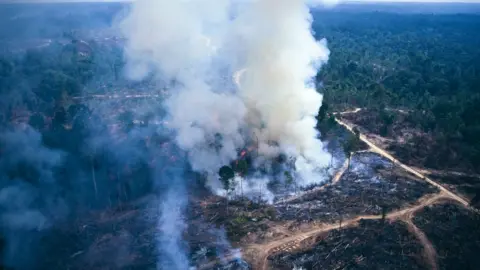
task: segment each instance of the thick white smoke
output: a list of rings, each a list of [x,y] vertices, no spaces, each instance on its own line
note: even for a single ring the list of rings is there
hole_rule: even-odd
[[[174,1],[164,0],[138,0],[132,6],[132,10],[123,22],[121,28],[128,40],[126,51],[129,67],[129,74],[134,78],[141,78],[152,73],[163,80],[178,82],[163,105],[168,109],[170,126],[175,131],[177,145],[188,152],[190,163],[195,170],[205,172],[210,176],[209,184],[215,192],[222,189],[217,174],[219,168],[238,158],[239,150],[254,142],[257,146],[258,160],[268,160],[281,154],[295,160],[297,181],[301,185],[323,182],[324,177],[319,169],[328,165],[330,157],[324,150],[315,128],[315,117],[322,102],[322,96],[316,91],[312,80],[320,66],[328,60],[329,53],[325,41],[317,42],[311,32],[311,18],[308,5],[321,2],[317,0],[259,0],[245,1],[223,0]],[[231,82],[234,74],[240,85],[236,85]]]
[[[309,184],[320,181],[319,176],[311,173],[317,168],[327,166],[330,156],[324,151],[321,141],[317,139],[316,122],[315,116],[322,103],[322,97],[315,89],[312,80],[320,66],[328,60],[329,52],[325,41],[317,42],[312,35],[311,28],[311,16],[308,8],[303,0],[280,1],[276,0],[263,0],[254,2],[251,7],[237,22],[245,40],[246,60],[246,67],[241,84],[239,95],[245,103],[249,114],[247,119],[248,124],[259,138],[259,151],[261,155],[267,155],[283,153],[296,158],[296,167],[301,176],[302,184]],[[278,142],[279,146],[272,148],[270,141]]]

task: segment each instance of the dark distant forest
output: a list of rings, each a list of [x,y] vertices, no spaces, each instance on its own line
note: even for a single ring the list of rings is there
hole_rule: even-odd
[[[435,151],[426,153],[431,156],[427,166],[441,168],[449,162],[453,162],[452,156],[461,157],[461,162],[470,163],[463,167],[478,171],[480,167],[480,94],[480,16],[464,14],[460,15],[406,14],[382,13],[378,12],[364,13],[318,12],[315,15],[314,30],[318,36],[327,38],[331,52],[330,62],[318,73],[318,81],[321,85],[320,90],[325,93],[325,105],[332,111],[339,111],[349,108],[361,107],[370,109],[372,114],[376,114],[377,124],[383,132],[382,136],[394,136],[388,126],[395,121],[395,113],[392,109],[403,109],[409,113],[405,120],[409,125],[430,135],[429,143]],[[418,141],[414,144],[419,148],[427,142]]]
[[[126,5],[119,3],[59,3],[37,4],[0,4],[0,41],[5,40],[22,38],[26,39],[39,38],[57,38],[62,36],[65,31],[76,30],[96,30],[112,26],[113,21],[121,15]]]

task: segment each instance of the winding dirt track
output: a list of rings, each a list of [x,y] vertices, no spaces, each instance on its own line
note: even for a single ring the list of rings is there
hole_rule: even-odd
[[[430,184],[438,188],[443,192],[447,194],[455,200],[462,204],[463,206],[468,207],[469,203],[463,198],[455,194],[436,182],[427,177],[423,174],[416,170],[402,163],[385,151],[374,144],[364,135],[360,133],[360,139],[364,142],[370,147],[371,151],[379,154],[388,159],[405,170],[424,180]],[[353,132],[353,127],[344,122],[337,118],[334,119],[341,125]],[[361,111],[359,109],[353,112]]]
[[[438,270],[436,251],[432,244],[423,232],[413,223],[412,218],[415,213],[427,206],[437,203],[442,200],[452,200],[460,204],[465,207],[470,208],[468,202],[463,198],[445,188],[438,183],[430,179],[417,170],[402,163],[385,151],[374,144],[364,135],[360,133],[360,139],[370,147],[370,151],[377,153],[393,162],[400,167],[432,185],[438,188],[440,192],[436,194],[430,194],[420,198],[414,205],[387,214],[386,218],[390,220],[400,220],[406,223],[408,230],[415,235],[424,248],[423,253],[423,257],[432,270]],[[311,230],[299,232],[283,238],[259,244],[253,244],[245,246],[242,251],[245,256],[252,263],[253,269],[264,270],[268,270],[268,258],[273,255],[283,252],[290,252],[305,248],[312,244],[310,240],[323,233],[333,230],[348,227],[356,226],[360,220],[377,220],[383,217],[380,215],[363,215],[351,219],[342,221],[342,224],[339,223],[314,225]],[[334,185],[340,180],[348,165],[347,160],[329,185]],[[280,203],[287,203],[297,199],[308,194],[318,191],[326,187],[323,186],[306,193],[295,196]],[[233,80],[240,87],[242,74],[243,75],[247,69],[242,69],[235,73]],[[353,127],[339,119],[339,117],[335,117],[336,122],[353,132]],[[357,108],[353,110],[336,113],[333,114],[339,116],[344,114],[357,113],[363,109]],[[234,258],[225,257],[226,260]]]
[[[412,219],[413,214],[426,206],[431,205],[443,199],[448,200],[453,200],[466,207],[469,205],[467,201],[461,197],[448,190],[438,183],[430,179],[416,170],[402,163],[391,155],[374,144],[364,135],[360,133],[360,139],[370,147],[370,151],[377,153],[393,162],[405,170],[428,182],[430,184],[440,189],[440,192],[433,196],[429,195],[422,197],[415,205],[388,214],[387,218],[391,220],[396,219],[400,219],[406,222],[410,232],[414,234],[424,247],[424,256],[431,269],[435,270],[438,269],[435,249],[424,233],[417,227],[413,224]],[[255,269],[268,270],[268,257],[280,252],[288,252],[302,248],[302,243],[307,239],[311,238],[328,231],[341,228],[340,223],[336,224],[323,224],[309,231],[296,234],[285,238],[259,245],[253,245],[246,248],[255,250],[256,258],[253,259]],[[367,215],[369,216],[361,216],[348,220],[342,222],[342,227],[350,227],[356,225],[361,219],[381,219],[381,216]],[[346,162],[341,170],[337,173],[332,184],[338,183],[346,168]],[[339,123],[353,133],[353,127],[337,118],[334,119]],[[356,113],[362,110],[358,108],[354,110],[345,112],[338,114]],[[291,200],[299,198],[297,196]]]
[[[433,245],[424,232],[415,225],[412,220],[413,214],[415,212],[411,212],[405,217],[404,222],[405,222],[410,233],[412,233],[418,240],[422,245],[423,247],[423,256],[425,260],[428,264],[432,270],[437,270],[438,268],[437,257],[436,251]]]
[[[342,224],[338,223],[330,224],[321,224],[308,231],[297,233],[285,238],[261,244],[256,244],[248,246],[244,249],[246,254],[252,254],[253,269],[268,270],[268,258],[273,255],[283,252],[289,252],[305,248],[304,242],[308,239],[314,238],[322,233],[341,228],[346,228],[356,226],[360,220],[378,220],[383,217],[380,215],[362,215],[351,219],[342,221]],[[425,246],[425,257],[431,267],[436,270],[436,255],[435,250],[427,238],[411,221],[411,216],[416,212],[422,209],[426,206],[431,205],[443,200],[456,200],[447,194],[442,192],[432,195],[427,195],[419,199],[415,205],[387,214],[386,218],[390,220],[401,220],[405,221],[409,217],[410,222],[407,224],[412,230],[419,240]]]
[[[412,206],[386,214],[386,218],[390,220],[403,220],[412,234],[414,234],[424,247],[424,257],[432,270],[438,269],[435,249],[424,233],[419,228],[415,226],[412,220],[414,213],[426,206],[434,204],[442,200],[452,200],[468,208],[469,204],[465,199],[450,191],[438,183],[430,179],[417,170],[402,163],[385,151],[374,144],[364,135],[360,133],[360,139],[370,147],[370,151],[377,153],[393,162],[405,170],[424,180],[435,187],[439,188],[440,193],[427,195],[421,198]],[[250,259],[254,269],[264,270],[268,270],[268,258],[272,255],[282,252],[289,252],[305,248],[309,245],[307,242],[320,234],[336,229],[356,226],[360,220],[377,220],[383,217],[380,215],[363,215],[347,220],[343,220],[341,226],[340,223],[314,225],[311,230],[299,232],[283,238],[260,244],[254,244],[245,246],[242,250],[245,255]],[[138,98],[155,97],[158,95],[128,95],[124,96],[112,95],[95,95],[87,98],[104,98],[108,99],[127,98]],[[348,166],[348,159],[336,174],[329,185],[334,185],[339,181],[346,170]],[[281,203],[287,203],[306,195],[324,189],[324,186],[302,194],[285,200]],[[242,75],[246,72],[246,68],[235,73],[234,77],[234,81],[239,87]],[[335,121],[353,133],[353,127],[345,122],[336,117]],[[198,267],[197,269],[208,269],[220,261],[214,261]],[[359,112],[362,108],[358,108],[354,110],[336,113],[334,115],[340,115]],[[235,259],[234,255],[227,255],[222,259],[226,261]],[[85,97],[77,97],[77,99],[85,99]]]
[[[412,221],[413,214],[426,206],[434,204],[442,200],[452,200],[468,208],[470,204],[463,198],[447,189],[418,171],[402,163],[385,151],[374,144],[364,135],[360,133],[360,139],[370,147],[370,151],[377,153],[393,162],[406,171],[411,173],[438,188],[441,191],[433,196],[429,195],[421,198],[415,205],[387,214],[387,218],[391,220],[399,219],[405,222],[410,232],[415,235],[424,248],[423,255],[430,268],[434,270],[438,270],[436,251],[432,244],[426,236]],[[256,244],[248,246],[244,249],[246,255],[252,259],[253,269],[268,270],[268,258],[273,255],[282,252],[289,252],[300,249],[305,248],[305,240],[310,239],[323,233],[336,229],[354,226],[362,219],[377,220],[383,217],[380,215],[368,215],[366,216],[359,216],[349,220],[343,221],[341,226],[340,223],[319,225],[308,231],[295,234],[285,238],[261,244]],[[337,183],[347,168],[347,160],[344,165],[336,175],[330,185]],[[354,128],[336,117],[335,121],[352,132]],[[313,191],[288,199],[284,202],[292,201],[302,196],[323,189],[321,187]],[[357,113],[362,109],[358,108],[352,111],[343,112],[337,114]]]

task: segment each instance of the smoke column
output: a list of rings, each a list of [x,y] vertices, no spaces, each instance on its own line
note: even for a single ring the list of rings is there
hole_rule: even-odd
[[[280,1],[276,0],[264,0],[254,2],[248,12],[238,19],[239,28],[245,40],[246,56],[245,63],[246,69],[240,90],[239,95],[245,103],[248,109],[247,123],[259,138],[259,154],[272,157],[284,152],[287,156],[296,158],[296,168],[304,184],[319,182],[320,175],[314,176],[314,168],[324,167],[328,165],[329,156],[323,149],[321,141],[317,139],[317,132],[315,128],[316,121],[315,117],[322,102],[322,97],[315,89],[312,79],[320,66],[328,60],[329,53],[325,41],[317,42],[312,35],[310,27],[311,23],[311,17],[307,6],[303,0]],[[279,142],[277,147],[271,147],[270,141]]]
[[[222,194],[223,190],[217,174],[219,168],[239,158],[239,150],[254,143],[258,146],[256,164],[260,166],[282,153],[295,162],[295,173],[297,184],[304,185],[322,182],[326,177],[320,170],[329,164],[330,158],[318,137],[315,116],[322,103],[322,95],[315,91],[313,79],[317,71],[328,59],[329,51],[324,40],[317,42],[312,35],[309,5],[323,3],[317,0],[257,0],[245,1],[223,0],[180,1],[162,0],[138,0],[132,4],[130,12],[119,25],[127,40],[125,57],[128,61],[128,76],[139,80],[152,75],[164,82],[175,82],[163,104],[168,113],[167,120],[174,134],[175,143],[187,153],[190,165],[194,170],[208,175],[208,185],[215,193]],[[246,187],[265,189],[269,178],[265,175],[248,178]],[[165,225],[169,216],[178,221],[180,214],[164,206],[160,224]],[[170,239],[158,242],[169,250],[182,250],[174,247],[181,241]],[[180,269],[184,266],[174,258],[166,258],[172,269]],[[180,239],[180,233],[171,235]],[[233,83],[232,77],[237,79],[238,84]],[[172,204],[170,196],[166,204]]]
[[[244,147],[246,143],[258,140],[260,158],[268,159],[281,153],[295,159],[298,181],[302,185],[321,182],[324,177],[317,170],[328,165],[329,155],[324,151],[315,128],[315,116],[322,102],[322,96],[315,91],[312,79],[320,66],[328,60],[329,52],[324,41],[316,42],[311,31],[311,17],[307,4],[321,3],[318,1],[290,0],[265,0],[240,2],[224,0],[184,1],[167,1],[141,0],[134,3],[131,12],[123,22],[121,27],[128,40],[126,56],[129,61],[130,75],[139,79],[153,73],[163,80],[174,80],[179,83],[171,91],[171,95],[164,103],[169,113],[171,127],[176,133],[175,139],[180,148],[188,152],[190,162],[194,170],[210,173],[209,185],[215,190],[222,189],[216,175],[220,166],[227,164],[238,157],[238,149]],[[243,86],[236,88],[231,83],[231,78],[238,70],[246,69],[239,80]],[[221,147],[214,147],[219,137]]]

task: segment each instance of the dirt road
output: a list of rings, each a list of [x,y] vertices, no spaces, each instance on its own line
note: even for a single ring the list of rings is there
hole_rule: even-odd
[[[424,232],[415,225],[412,220],[414,212],[409,212],[402,220],[406,223],[408,231],[416,237],[423,247],[423,257],[424,259],[432,270],[438,270],[437,254],[435,249],[433,245]]]
[[[380,215],[363,215],[347,220],[332,224],[321,224],[316,226],[310,230],[297,233],[288,237],[265,243],[252,245],[245,248],[246,254],[252,256],[253,269],[266,270],[268,269],[268,258],[275,254],[283,252],[293,252],[291,251],[302,249],[306,247],[305,243],[307,239],[310,239],[321,234],[335,229],[351,227],[357,225],[360,220],[378,220],[383,217]],[[416,212],[426,206],[434,204],[443,199],[447,200],[452,198],[447,194],[441,192],[439,193],[425,196],[419,199],[415,205],[387,214],[386,218],[390,220],[405,220],[405,217],[411,217]],[[435,250],[423,233],[419,229],[415,227],[418,232],[416,234],[422,244],[425,244],[426,254],[429,254],[428,259],[430,265],[432,261],[435,261]]]
[[[364,142],[370,147],[371,151],[379,154],[388,159],[403,169],[426,181],[430,184],[438,188],[443,192],[447,194],[453,199],[459,202],[463,205],[467,207],[469,206],[469,203],[463,198],[455,194],[436,182],[427,177],[423,174],[416,170],[402,163],[385,151],[374,144],[364,135],[360,133],[360,139]],[[353,132],[353,127],[350,125],[335,117],[336,122]]]
[[[422,231],[412,223],[412,218],[413,214],[424,207],[435,203],[442,199],[451,199],[468,208],[469,203],[463,198],[455,194],[429,178],[417,170],[402,163],[385,151],[370,141],[364,134],[360,134],[360,139],[368,145],[371,151],[377,153],[393,162],[403,169],[424,180],[439,189],[441,192],[433,196],[429,195],[423,197],[413,206],[387,214],[387,219],[400,219],[407,223],[409,230],[414,234],[424,247],[424,256],[431,269],[437,270],[436,256],[436,252],[431,243]],[[285,238],[261,244],[257,244],[246,247],[245,252],[251,259],[254,269],[268,270],[268,257],[279,252],[287,252],[302,248],[302,243],[306,240],[325,232],[343,227],[353,226],[363,219],[381,219],[383,216],[360,216],[337,224],[324,224],[316,226],[311,230],[304,232],[297,233]],[[336,183],[340,180],[348,165],[348,159],[333,179],[331,185]],[[236,85],[240,87],[242,74],[243,76],[246,70],[245,68],[236,72],[233,79]],[[288,203],[305,195],[325,188],[325,186],[313,190],[285,200],[283,203]],[[339,117],[335,117],[336,122],[353,132],[353,127],[339,119]],[[357,113],[363,109],[357,108],[353,110],[336,113],[333,114],[337,116],[345,114]]]
[[[440,192],[436,194],[430,194],[420,198],[414,205],[387,214],[386,218],[390,220],[400,220],[406,223],[408,230],[416,237],[423,247],[423,256],[430,269],[438,270],[436,250],[425,234],[413,223],[412,219],[414,214],[425,207],[439,202],[443,200],[452,200],[465,207],[470,207],[466,200],[445,188],[438,183],[430,179],[417,170],[402,163],[388,153],[371,142],[365,135],[361,134],[359,138],[370,147],[370,151],[377,153],[393,162],[403,169],[424,180],[430,184],[438,188]],[[265,243],[248,245],[243,248],[243,254],[252,263],[253,269],[268,270],[268,258],[273,255],[283,252],[290,252],[307,248],[313,244],[312,239],[321,234],[335,229],[352,227],[357,225],[360,220],[377,220],[383,217],[380,215],[364,215],[357,217],[332,224],[325,224],[313,225],[310,230],[298,232],[284,238],[266,242]],[[288,199],[281,203],[287,203],[313,192],[317,192],[329,185],[333,185],[339,181],[344,173],[348,165],[348,159],[333,178],[331,183],[313,190]],[[353,132],[353,127],[339,119],[335,118],[338,123]],[[335,114],[337,115],[359,112],[362,109],[357,109],[350,111]],[[238,85],[241,73],[236,80]]]
[[[403,169],[424,180],[435,187],[439,188],[440,192],[434,196],[428,195],[422,198],[413,206],[387,214],[387,218],[391,220],[398,219],[403,220],[406,224],[411,233],[415,235],[424,248],[424,257],[430,268],[434,270],[438,269],[435,249],[429,240],[423,232],[413,224],[412,219],[413,214],[426,206],[431,205],[441,200],[452,200],[468,208],[469,203],[463,198],[443,187],[443,186],[427,177],[417,170],[402,163],[385,151],[374,144],[364,135],[360,133],[360,139],[368,145],[371,151],[377,153],[393,162]],[[342,227],[340,223],[330,224],[324,224],[316,226],[311,230],[304,232],[297,233],[285,238],[261,244],[252,245],[248,247],[247,254],[253,254],[252,259],[254,269],[268,270],[268,258],[272,255],[282,252],[289,252],[304,248],[303,242],[325,232],[336,229],[353,226],[363,219],[381,219],[382,216],[367,215],[369,216],[361,216],[348,220],[342,222]],[[333,179],[332,184],[337,183],[345,171],[347,163],[346,162]],[[353,127],[337,118],[336,122],[353,132]],[[337,114],[356,113],[362,109],[358,108],[357,109]],[[305,193],[287,200],[286,202],[296,199],[308,193]],[[321,188],[310,192],[318,191]]]

